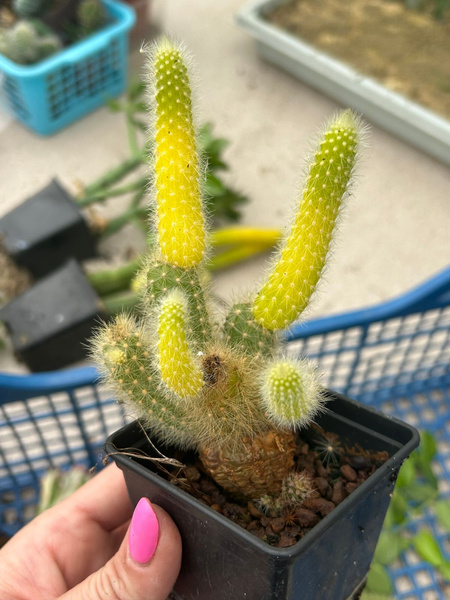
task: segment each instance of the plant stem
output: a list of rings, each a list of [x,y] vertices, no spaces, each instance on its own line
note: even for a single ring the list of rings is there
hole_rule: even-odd
[[[100,296],[120,291],[127,289],[132,278],[139,268],[143,257],[139,256],[130,262],[113,269],[107,269],[90,273],[86,276],[93,287]]]
[[[148,211],[144,208],[138,207],[134,207],[128,209],[120,215],[110,220],[102,232],[100,238],[101,241],[120,230],[124,225],[138,218],[146,217]]]
[[[130,291],[125,292],[121,292],[101,297],[106,315],[111,316],[124,311],[132,311],[138,304],[140,299],[138,295]]]
[[[145,161],[146,151],[145,149],[136,155],[130,157],[116,167],[110,170],[95,181],[89,185],[85,187],[83,197],[78,199],[78,202],[84,207],[83,200],[97,194],[115,183],[137,168]]]
[[[210,242],[214,246],[240,244],[253,244],[267,246],[275,245],[281,238],[281,233],[280,229],[266,228],[231,227],[218,230],[212,232]]]
[[[138,146],[137,139],[137,130],[132,120],[133,112],[132,108],[129,104],[126,109],[126,123],[128,139],[129,146],[132,156],[138,155],[140,151]]]
[[[211,271],[215,271],[229,267],[244,260],[271,248],[272,244],[247,244],[231,248],[211,258],[208,263],[208,269]]]
[[[94,195],[87,195],[82,198],[78,199],[78,204],[83,207],[108,199],[108,198],[126,194],[133,191],[140,190],[141,188],[145,188],[148,182],[148,178],[145,176],[122,187],[113,189],[108,189],[102,190],[98,192]]]

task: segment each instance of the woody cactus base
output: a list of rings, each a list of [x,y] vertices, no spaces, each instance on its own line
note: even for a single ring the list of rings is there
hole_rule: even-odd
[[[207,224],[203,198],[205,166],[197,145],[197,129],[192,107],[190,61],[183,49],[164,39],[147,51],[150,121],[154,151],[151,167],[154,181],[151,203],[155,203],[153,228],[157,241],[135,282],[142,296],[142,317],[139,323],[125,314],[99,331],[94,342],[94,357],[117,395],[158,439],[181,448],[197,450],[206,471],[225,489],[247,499],[259,499],[266,495],[283,498],[283,492],[298,475],[294,472],[295,430],[310,422],[321,410],[325,401],[314,369],[306,360],[286,359],[279,354],[278,333],[298,318],[309,303],[324,267],[340,212],[352,181],[362,136],[362,126],[356,115],[350,111],[341,112],[327,124],[309,164],[305,183],[300,191],[297,214],[259,290],[255,294],[236,303],[222,319],[215,315],[206,282],[205,265],[208,259]],[[304,486],[290,485],[291,489],[301,488],[298,505],[304,500]]]

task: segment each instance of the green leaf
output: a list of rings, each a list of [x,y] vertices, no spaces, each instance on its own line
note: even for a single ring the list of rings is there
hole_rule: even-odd
[[[394,525],[398,525],[404,522],[406,518],[407,502],[400,490],[395,490],[390,504],[387,513],[385,521],[385,527],[391,527]]]
[[[417,475],[417,469],[414,460],[406,459],[402,465],[398,475],[396,485],[396,490],[399,487],[407,487],[416,479]]]
[[[129,99],[132,100],[136,100],[140,98],[144,92],[146,88],[146,84],[143,81],[139,80],[133,80],[129,85],[127,93]]]
[[[408,548],[411,542],[400,533],[385,529],[382,531],[375,551],[374,560],[382,565],[387,566],[393,563],[399,556],[402,552]]]
[[[431,467],[431,463],[435,456],[437,451],[437,445],[435,439],[431,433],[426,431],[421,433],[421,439],[419,447],[416,451],[420,459],[421,466],[427,465]]]
[[[220,179],[213,174],[208,172],[206,180],[206,190],[209,195],[214,196],[219,196],[224,194],[226,188]]]
[[[135,102],[132,106],[134,112],[147,112],[147,105],[145,102],[139,101],[140,102]]]
[[[437,492],[435,488],[427,483],[423,483],[415,482],[409,486],[405,490],[405,494],[409,500],[416,502],[422,503],[427,502],[433,499],[437,496]]]
[[[433,535],[429,530],[423,529],[413,537],[413,542],[414,548],[421,558],[428,562],[435,567],[439,567],[444,564],[444,559],[439,546]]]
[[[439,571],[444,579],[449,582],[450,582],[450,561],[444,561],[444,563],[439,566]]]
[[[116,99],[112,98],[108,98],[106,101],[108,108],[113,112],[119,112],[123,109],[121,103]]]
[[[445,499],[437,501],[434,505],[434,511],[437,519],[441,526],[444,527],[450,534],[450,501]]]
[[[377,562],[373,562],[369,572],[366,588],[368,592],[384,595],[392,594],[393,590],[392,584],[388,573],[384,566]]]

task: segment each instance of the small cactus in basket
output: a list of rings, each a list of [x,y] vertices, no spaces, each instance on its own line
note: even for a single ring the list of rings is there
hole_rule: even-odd
[[[102,27],[105,23],[106,19],[106,12],[104,6],[100,0],[81,0],[77,8],[77,12],[76,13],[78,25],[80,29],[80,35],[87,35]]]
[[[55,34],[43,23],[37,20],[18,20],[12,27],[4,29],[0,29],[0,54],[4,54],[7,58],[21,65],[29,65],[34,64],[58,51],[62,48],[62,43],[59,37]]]
[[[214,315],[205,275],[205,265],[208,260],[208,220],[203,203],[205,166],[198,150],[196,125],[192,107],[190,62],[183,48],[164,38],[148,51],[149,102],[154,149],[151,165],[154,183],[150,202],[155,204],[151,226],[156,234],[156,241],[136,280],[142,299],[142,314],[139,322],[124,314],[99,330],[93,342],[93,354],[120,401],[124,402],[156,438],[183,448],[196,450],[205,470],[227,491],[248,499],[261,500],[261,504],[279,511],[285,506],[302,503],[311,490],[311,481],[294,470],[295,431],[313,419],[323,407],[324,400],[315,370],[308,361],[282,357],[279,347],[280,332],[296,320],[308,305],[324,266],[340,211],[352,180],[362,135],[362,126],[357,116],[350,111],[341,112],[329,122],[311,159],[294,220],[258,292],[232,305],[223,319]]]
[[[52,0],[13,0],[12,6],[15,14],[22,19],[27,19],[31,18],[40,17],[50,8],[52,4]]]

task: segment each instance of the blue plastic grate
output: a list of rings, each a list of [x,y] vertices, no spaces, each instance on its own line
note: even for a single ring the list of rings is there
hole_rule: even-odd
[[[323,375],[324,385],[400,419],[422,430],[431,432],[439,442],[435,465],[439,478],[439,487],[442,497],[450,499],[450,268],[426,284],[397,300],[369,309],[317,320],[295,327],[286,335],[290,352],[307,356],[318,365]],[[450,583],[440,579],[433,568],[426,564],[412,551],[408,551],[390,569],[397,598],[403,600],[444,600],[450,597]],[[427,510],[412,523],[411,534],[424,527],[432,530],[446,558],[450,560],[450,539],[436,521],[434,515]]]
[[[292,328],[285,336],[289,352],[306,355],[318,364],[322,372],[324,385],[399,418],[421,429],[431,431],[439,441],[436,464],[441,494],[450,499],[450,268],[414,290],[395,300],[368,309],[315,320]],[[125,419],[118,405],[96,382],[97,373],[92,367],[54,373],[23,376],[0,375],[0,529],[11,535],[33,516],[40,478],[45,471],[54,466],[67,467],[78,462],[90,467],[99,463],[103,443],[108,434],[121,426]],[[450,590],[431,567],[422,562],[414,552],[409,551],[390,569],[398,600],[443,600],[450,597]],[[432,529],[446,557],[450,559],[450,541],[428,510],[413,522],[412,533],[424,526]]]

